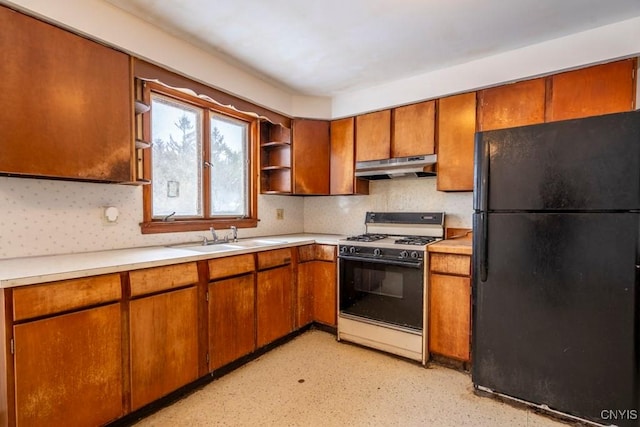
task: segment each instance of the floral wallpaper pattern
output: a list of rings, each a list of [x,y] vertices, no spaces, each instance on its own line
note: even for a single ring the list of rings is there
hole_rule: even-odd
[[[142,219],[142,188],[133,186],[5,177],[0,177],[0,259],[29,256],[73,253],[135,247],[166,245],[200,240],[204,232],[193,232],[141,235],[139,224]],[[258,199],[260,223],[256,229],[239,229],[239,238],[307,232],[350,235],[364,232],[364,216],[367,211],[443,211],[447,213],[445,226],[471,228],[472,193],[444,193],[436,191],[435,178],[415,178],[371,182],[369,196],[294,197],[288,196],[260,195]],[[119,212],[118,222],[110,223],[103,218],[106,206],[115,206]],[[284,220],[276,220],[276,209],[284,209]]]

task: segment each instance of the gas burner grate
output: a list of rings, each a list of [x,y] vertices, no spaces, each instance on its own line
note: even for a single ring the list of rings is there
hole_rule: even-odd
[[[395,239],[395,244],[400,244],[411,245],[422,246],[433,242],[437,239],[435,237],[425,236],[409,236],[396,240]]]
[[[387,235],[381,234],[363,234],[361,235],[351,236],[347,237],[346,241],[368,242],[372,242],[376,241],[381,240],[387,237]]]

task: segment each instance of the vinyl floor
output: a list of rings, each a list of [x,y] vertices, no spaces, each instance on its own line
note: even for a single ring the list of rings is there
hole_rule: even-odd
[[[137,423],[136,427],[167,426],[406,426],[548,427],[568,425],[526,409],[517,407],[490,398],[474,395],[470,374],[432,364],[425,368],[415,363],[343,342],[336,341],[335,336],[319,330],[311,330],[269,352]]]

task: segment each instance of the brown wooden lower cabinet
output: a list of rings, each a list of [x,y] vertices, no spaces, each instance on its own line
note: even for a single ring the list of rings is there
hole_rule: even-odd
[[[333,327],[337,326],[337,301],[336,262],[318,261],[314,261],[314,288],[313,292],[314,298],[314,321]]]
[[[197,288],[193,286],[188,288],[163,293],[130,301],[131,371],[131,409],[135,410],[197,379],[198,375],[198,327]]]
[[[121,310],[119,302],[104,306],[15,325],[13,329],[15,353],[15,402],[16,426],[61,426],[102,425],[123,416],[123,387],[121,335]],[[6,420],[7,414],[2,414],[3,424],[12,424]]]
[[[209,292],[209,370],[212,371],[254,351],[256,347],[255,338],[255,276],[252,272],[241,276],[211,282],[208,286]]]
[[[291,265],[286,265],[258,272],[257,277],[257,302],[256,306],[257,314],[257,348],[261,347],[276,340],[288,334],[293,331],[293,311],[292,270]]]
[[[296,313],[297,327],[302,327],[314,321],[333,327],[337,326],[337,308],[336,246],[332,245],[325,245],[318,244],[314,245],[302,246],[298,248],[299,256],[297,283],[297,308]]]
[[[204,367],[201,355],[202,346],[209,346],[209,372],[234,361],[314,321],[332,326],[336,325],[336,247],[332,245],[304,245],[299,251],[298,277],[293,276],[295,263],[291,248],[269,250],[261,252],[194,262],[8,289],[0,294],[0,310],[5,310],[7,341],[0,340],[0,366],[5,366],[0,385],[6,385],[6,390],[0,390],[0,425],[41,426],[102,425],[122,417],[198,379]],[[203,300],[208,291],[208,304]]]
[[[429,352],[434,353],[462,361],[470,361],[471,321],[471,295],[470,256],[453,254],[430,254],[429,294]]]
[[[301,328],[313,322],[314,318],[314,281],[316,261],[311,260],[311,261],[300,262],[298,265],[297,282],[297,297],[296,320],[296,327]]]

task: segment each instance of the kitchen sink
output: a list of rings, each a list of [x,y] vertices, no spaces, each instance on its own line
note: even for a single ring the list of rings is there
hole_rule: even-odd
[[[235,242],[231,244],[235,246],[240,246],[244,248],[263,246],[275,245],[287,243],[286,241],[277,240],[257,239],[250,239],[252,240],[247,240]]]
[[[188,250],[205,253],[212,253],[242,249],[242,246],[238,246],[234,244],[215,244],[213,245],[200,245],[186,246],[178,247],[179,249],[183,249]]]
[[[170,247],[205,253],[215,253],[234,250],[247,249],[288,243],[287,241],[281,240],[259,239],[249,239],[235,242],[223,243],[209,245],[195,244],[197,243],[189,244],[182,244]]]

